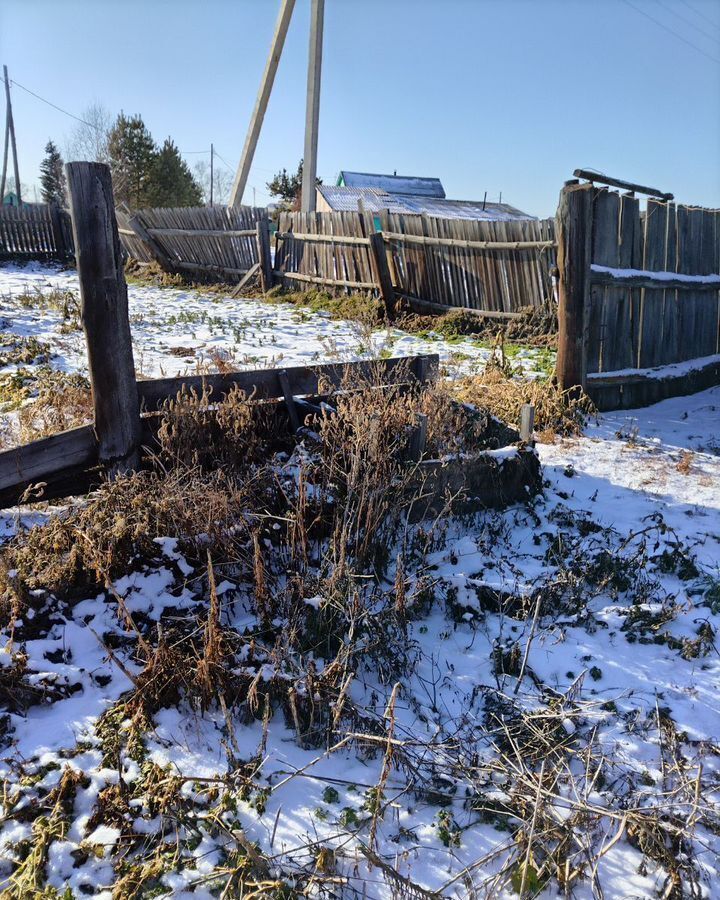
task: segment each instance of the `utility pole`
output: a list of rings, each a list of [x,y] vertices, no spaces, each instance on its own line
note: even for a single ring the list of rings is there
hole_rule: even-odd
[[[210,155],[210,206],[213,207],[213,196],[214,174],[214,146],[211,142]]]
[[[281,6],[266,65],[263,75],[244,146],[231,192],[229,204],[233,208],[241,205],[243,196],[261,128],[290,21],[296,0],[281,0]]]
[[[16,188],[16,193],[18,200],[18,207],[22,202],[15,134],[10,93],[10,85],[7,67],[5,64],[3,70],[5,86],[6,102],[6,120],[5,151],[3,165],[2,183],[0,187],[0,201],[4,195],[5,190],[8,150],[8,138],[9,136],[12,148],[14,165],[14,172]]]
[[[318,134],[324,15],[324,0],[311,0],[311,15],[308,70],[305,138],[305,148],[303,160],[303,173],[301,207],[302,212],[311,212],[316,210],[316,189]]]

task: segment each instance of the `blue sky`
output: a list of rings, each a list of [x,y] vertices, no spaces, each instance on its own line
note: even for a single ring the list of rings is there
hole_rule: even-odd
[[[326,0],[325,36],[318,173],[332,182],[341,168],[440,177],[450,198],[502,198],[535,215],[553,215],[560,187],[576,167],[589,167],[675,193],[678,201],[720,207],[720,1],[711,0]],[[157,142],[171,135],[192,165],[211,141],[233,169],[241,150],[278,10],[278,0],[51,0],[4,0],[0,6],[0,62],[7,64],[12,79],[78,116],[91,101],[99,100],[112,112],[141,113]],[[279,167],[294,168],[302,154],[309,12],[309,0],[298,0],[249,182],[256,187],[258,203],[268,201],[265,183]],[[74,121],[14,86],[13,98],[22,182],[33,186],[48,136],[63,147]]]

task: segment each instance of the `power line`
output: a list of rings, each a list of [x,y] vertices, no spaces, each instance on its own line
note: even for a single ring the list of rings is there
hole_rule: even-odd
[[[86,121],[70,112],[62,108],[19,83],[15,79],[10,79],[10,83],[15,86],[20,88],[37,99],[66,115],[97,131],[102,131],[101,128],[91,123]]]
[[[717,44],[719,43],[718,38],[711,35],[698,25],[691,20],[680,13],[671,6],[667,5],[663,0],[659,0],[660,5],[676,16],[682,21],[694,28],[702,35]]]
[[[710,24],[716,28],[720,29],[720,25],[714,21],[702,11],[696,8],[687,0],[683,0],[684,4],[690,9]]]
[[[624,0],[625,3],[637,12],[649,19],[659,26],[667,31],[715,63],[720,64],[720,60],[707,52],[693,42],[686,38],[670,27],[633,3],[629,0]]]

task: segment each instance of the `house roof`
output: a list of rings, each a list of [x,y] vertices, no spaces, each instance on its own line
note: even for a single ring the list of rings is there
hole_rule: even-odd
[[[353,188],[370,188],[382,190],[392,194],[423,196],[441,199],[446,197],[443,186],[438,178],[429,177],[404,176],[353,172],[342,170],[338,178],[337,185]]]
[[[373,213],[387,210],[393,213],[410,214],[424,214],[437,217],[448,218],[500,221],[535,218],[508,204],[493,203],[478,201],[450,200],[442,198],[430,198],[420,195],[400,195],[375,188],[358,188],[339,186],[320,185],[317,189],[334,211],[357,211],[360,198],[365,210]]]

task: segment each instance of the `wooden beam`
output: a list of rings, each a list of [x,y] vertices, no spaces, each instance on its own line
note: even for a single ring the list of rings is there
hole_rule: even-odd
[[[387,318],[391,322],[395,317],[395,295],[385,250],[385,242],[381,233],[372,233],[370,237],[370,256],[373,276],[377,282],[384,305]]]
[[[273,287],[273,277],[272,260],[270,246],[269,223],[267,217],[264,217],[257,222],[256,229],[256,236],[261,285],[263,292],[266,293]]]
[[[335,279],[326,277],[309,275],[302,273],[287,272],[278,270],[274,270],[273,275],[279,278],[301,281],[310,283],[325,284],[346,287],[351,287],[368,290],[373,290],[378,288],[376,282],[364,282]]]
[[[129,218],[128,225],[138,239],[145,243],[151,254],[162,268],[169,271],[173,270],[173,262],[157,241],[149,234],[147,229],[137,213]]]
[[[458,311],[475,315],[479,318],[502,319],[516,319],[520,317],[520,313],[514,312],[495,310],[481,310],[464,307],[446,305],[401,293],[398,295],[408,302],[413,309],[421,313],[426,312],[431,314]]]
[[[371,240],[367,237],[351,236],[328,234],[297,233],[292,231],[286,232],[276,232],[275,239],[282,240],[295,240],[322,243],[326,243],[352,245],[361,245],[368,246]]]
[[[214,230],[210,229],[206,230],[196,229],[166,228],[150,227],[145,230],[150,236],[205,237],[221,238],[228,237],[234,238],[241,237],[251,237],[255,236],[255,229],[231,230]]]
[[[229,206],[234,207],[241,207],[243,196],[273,84],[295,3],[295,0],[281,0],[281,5],[268,57],[248,129],[247,135],[230,195]]]
[[[278,370],[278,378],[286,405],[293,432],[297,432],[300,427],[300,421],[288,375],[285,370]]]
[[[347,363],[335,363],[310,366],[290,367],[285,369],[291,395],[296,397],[320,394],[322,385],[340,388],[350,380],[361,382],[378,377],[388,384],[410,381],[430,381],[436,378],[439,367],[439,356],[434,354],[414,357],[396,357],[385,360],[372,360]],[[149,412],[155,411],[167,400],[175,397],[183,385],[189,390],[200,392],[206,389],[211,391],[213,400],[219,402],[234,386],[257,400],[271,400],[284,398],[285,394],[276,369],[260,369],[234,373],[199,376],[183,376],[159,379],[144,380],[137,382],[137,393],[143,408]]]
[[[586,381],[587,333],[589,309],[589,279],[592,249],[593,186],[579,184],[562,187],[556,220],[556,232],[558,244],[557,264],[559,272],[559,328],[556,373],[559,386],[563,390],[579,387],[584,388]]]
[[[651,274],[645,275],[629,275],[623,276],[608,272],[590,271],[589,278],[592,284],[634,288],[649,288],[655,290],[675,290],[696,292],[701,291],[707,291],[716,292],[720,291],[720,278],[714,281],[688,281],[681,278],[653,278]]]
[[[577,169],[573,173],[576,178],[583,178],[593,182],[647,195],[667,201],[672,201],[674,197],[673,193],[664,193],[655,188],[641,185],[610,177],[600,173],[596,173],[589,170]]]
[[[382,235],[386,240],[404,243],[410,243],[433,246],[442,246],[482,250],[526,250],[533,249],[542,250],[551,249],[557,246],[556,241],[516,241],[512,242],[502,241],[474,241],[409,234],[383,231]]]
[[[316,208],[316,184],[319,117],[324,17],[324,0],[311,0],[311,13],[305,133],[305,144],[303,162],[303,175],[301,197],[301,212],[314,212]]]
[[[87,425],[53,435],[0,453],[0,492],[17,486],[45,480],[49,477],[70,467],[96,464],[98,460],[98,443],[93,425]]]
[[[260,263],[255,263],[241,279],[240,281],[231,293],[231,297],[238,297],[245,286],[260,270]]]
[[[138,467],[141,427],[128,311],[127,288],[124,278],[122,254],[116,220],[110,170],[106,164],[75,162],[66,164],[66,170],[81,297],[81,316],[86,339],[99,457],[111,476],[132,470]]]

